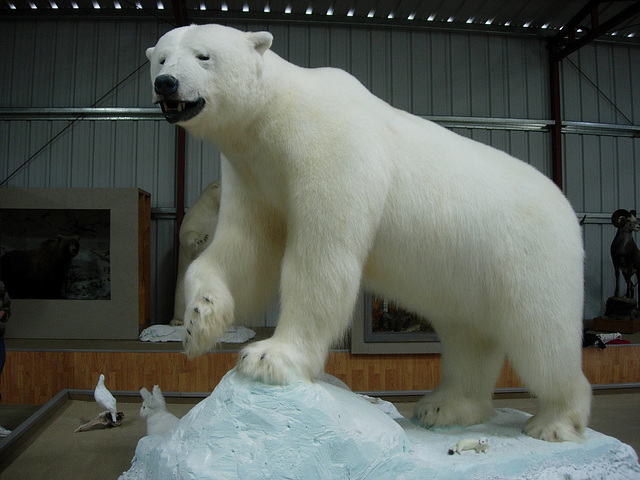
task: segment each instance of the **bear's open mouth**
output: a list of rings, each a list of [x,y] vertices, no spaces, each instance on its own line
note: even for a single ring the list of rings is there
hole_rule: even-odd
[[[166,120],[170,123],[184,122],[194,117],[204,108],[205,100],[201,97],[193,102],[170,100],[162,100],[158,102],[160,105]]]

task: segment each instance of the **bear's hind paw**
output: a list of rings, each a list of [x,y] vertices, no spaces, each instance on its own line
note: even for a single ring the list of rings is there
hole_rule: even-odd
[[[524,433],[534,438],[550,442],[562,442],[567,441],[580,443],[584,441],[584,428],[571,421],[558,418],[554,421],[547,421],[538,414],[529,419],[524,428]]]
[[[427,427],[466,426],[483,423],[496,413],[490,403],[456,397],[457,398],[447,398],[442,395],[438,395],[436,392],[424,396],[416,405],[414,415],[423,425]]]

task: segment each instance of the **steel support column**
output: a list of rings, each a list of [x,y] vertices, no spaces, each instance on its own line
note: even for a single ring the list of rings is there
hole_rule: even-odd
[[[560,60],[556,59],[552,48],[550,51],[550,88],[551,116],[553,122],[551,126],[551,151],[552,179],[561,190],[563,187],[563,167],[562,162],[563,158],[562,151],[562,120],[561,97],[560,91],[561,87],[560,82]]]
[[[600,22],[599,8],[601,4],[612,2],[603,0],[590,0],[585,5],[572,19],[568,21],[550,41],[548,45],[550,57],[550,96],[552,124],[551,129],[551,154],[553,179],[559,188],[563,189],[562,120],[560,65],[562,60],[569,55],[589,43],[612,30],[621,23],[640,13],[640,1],[637,1],[604,22]],[[590,28],[584,26],[583,23],[586,19],[590,19]],[[587,32],[578,37],[578,33],[585,28]]]
[[[179,231],[184,217],[185,205],[185,185],[186,141],[186,135],[185,131],[182,127],[176,126],[176,197],[176,246],[179,246]],[[172,0],[172,4],[176,26],[180,27],[188,25],[187,12],[185,0]],[[176,254],[176,263],[179,257]]]

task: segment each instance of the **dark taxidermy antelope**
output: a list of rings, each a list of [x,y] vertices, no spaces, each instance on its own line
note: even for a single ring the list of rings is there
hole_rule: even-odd
[[[640,224],[637,219],[635,210],[628,211],[623,209],[619,209],[613,213],[611,220],[612,224],[618,229],[611,246],[611,254],[615,272],[615,288],[614,297],[619,297],[619,276],[621,271],[627,285],[625,297],[630,298],[634,298],[635,290],[635,286],[632,281],[633,274],[638,282],[638,273],[640,270],[640,252],[633,238],[632,233],[640,230]]]

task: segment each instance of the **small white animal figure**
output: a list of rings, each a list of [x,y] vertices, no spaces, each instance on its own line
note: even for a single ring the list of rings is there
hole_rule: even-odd
[[[451,455],[455,453],[460,454],[466,450],[475,450],[476,453],[486,453],[489,448],[489,440],[485,437],[481,437],[480,439],[468,438],[462,439],[453,447],[449,449],[448,454]]]
[[[166,403],[162,393],[158,385],[154,385],[151,393],[144,387],[140,389],[140,393],[143,399],[143,403],[140,410],[140,416],[146,419],[147,425],[147,435],[167,433],[173,429],[178,420],[176,416],[167,411]]]
[[[100,374],[98,383],[94,391],[94,398],[97,403],[102,407],[110,412],[112,420],[115,423],[117,420],[116,404],[116,400],[109,390],[106,387],[104,383],[105,378],[104,374]]]

